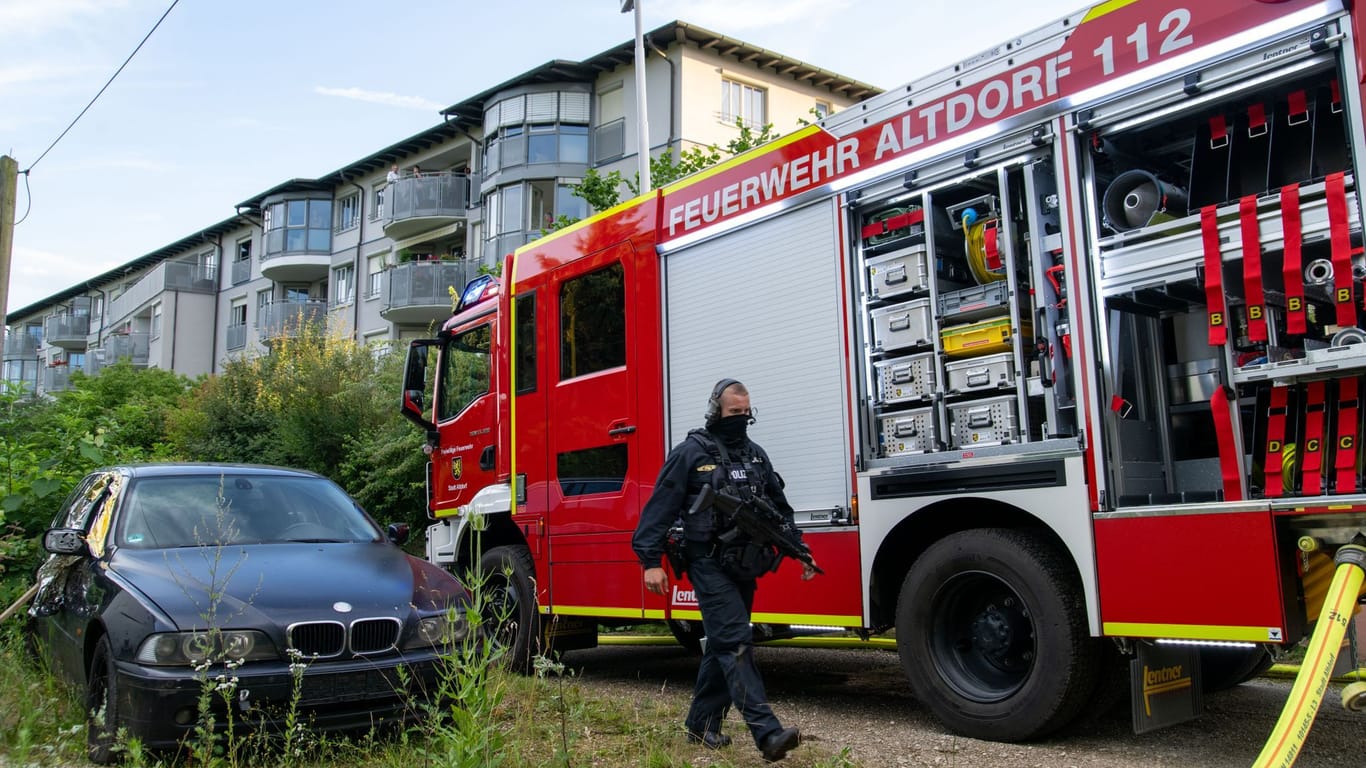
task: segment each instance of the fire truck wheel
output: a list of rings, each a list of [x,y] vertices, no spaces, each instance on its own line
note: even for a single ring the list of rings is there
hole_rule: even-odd
[[[481,610],[483,617],[498,627],[492,637],[505,648],[508,667],[519,672],[529,672],[534,658],[539,652],[539,616],[536,610],[534,579],[534,563],[526,546],[500,546],[491,548],[483,554],[480,563],[481,578],[485,580],[482,586],[485,596]]]
[[[950,729],[973,738],[1013,742],[1042,737],[1073,721],[1095,689],[1100,648],[1089,634],[1081,585],[1066,557],[1038,534],[1010,529],[975,529],[952,534],[930,546],[913,564],[903,582],[897,606],[896,623],[899,655],[916,697]]]
[[[1264,672],[1272,666],[1274,659],[1267,647],[1259,645],[1252,648],[1236,647],[1200,647],[1198,650],[1200,658],[1202,690],[1207,693],[1217,692],[1229,689],[1248,681]]]
[[[702,654],[701,643],[703,633],[701,621],[669,619],[667,623],[679,645],[692,654],[697,655]]]

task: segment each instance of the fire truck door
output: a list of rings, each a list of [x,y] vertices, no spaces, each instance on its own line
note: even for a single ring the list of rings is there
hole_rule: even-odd
[[[547,459],[550,475],[548,516],[551,607],[558,614],[616,615],[622,610],[639,617],[643,605],[639,566],[629,546],[637,511],[638,479],[633,475],[640,467],[634,345],[638,344],[634,319],[640,310],[634,278],[636,252],[627,242],[570,263],[556,271],[551,281],[555,343],[547,352],[554,360],[547,421]]]

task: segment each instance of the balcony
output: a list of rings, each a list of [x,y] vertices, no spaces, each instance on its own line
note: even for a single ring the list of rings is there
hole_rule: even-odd
[[[108,317],[116,323],[133,315],[166,292],[172,291],[213,294],[217,289],[217,270],[216,266],[184,261],[164,261],[152,269],[140,280],[110,302]]]
[[[231,278],[233,286],[249,281],[251,277],[251,268],[252,262],[249,258],[232,262],[231,267]]]
[[[32,360],[36,358],[42,342],[34,334],[24,331],[9,331],[5,335],[3,354],[4,360]]]
[[[385,235],[394,240],[401,240],[464,220],[469,206],[470,178],[464,173],[443,172],[403,178],[389,185],[385,191],[386,214],[383,225]]]
[[[145,367],[149,364],[150,336],[149,332],[132,332],[128,333],[117,333],[108,337],[95,355],[87,355],[86,372],[94,375],[101,368],[115,363],[121,360],[127,360],[133,367]],[[91,363],[92,357],[96,361]]]
[[[327,310],[327,301],[310,299],[305,301],[283,301],[270,303],[261,307],[258,314],[258,332],[262,341],[268,343],[282,338],[298,336],[302,327],[311,326],[321,329],[325,325]]]
[[[444,320],[451,315],[453,306],[450,294],[452,288],[459,294],[467,282],[477,273],[477,264],[469,260],[453,261],[422,261],[399,264],[387,272],[388,286],[386,302],[381,311],[381,316],[390,322],[403,325],[423,325]]]
[[[65,348],[82,350],[86,347],[89,330],[89,316],[82,314],[63,314],[47,317],[44,322],[44,340],[49,344]]]
[[[42,391],[46,393],[65,391],[71,389],[70,375],[70,368],[65,365],[43,367],[42,373]]]

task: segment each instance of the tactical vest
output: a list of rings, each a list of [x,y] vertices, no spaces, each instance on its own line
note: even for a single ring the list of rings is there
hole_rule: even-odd
[[[761,498],[767,500],[765,489],[766,476],[762,460],[757,460],[748,440],[739,448],[729,450],[704,429],[695,429],[689,432],[688,439],[694,439],[705,450],[713,465],[708,482],[714,490],[742,499]],[[713,507],[689,514],[697,495],[693,493],[686,498],[683,526],[686,539],[693,541],[711,541],[732,527],[734,523],[725,519]]]

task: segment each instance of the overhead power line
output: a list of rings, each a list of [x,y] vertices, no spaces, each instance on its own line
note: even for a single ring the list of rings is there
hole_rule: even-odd
[[[106,90],[134,57],[173,9],[178,4],[179,0],[172,0],[170,5],[158,20],[94,97],[59,135],[28,168],[21,172],[27,177],[29,173],[67,134]]]

